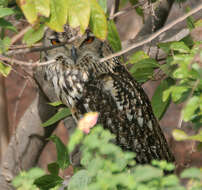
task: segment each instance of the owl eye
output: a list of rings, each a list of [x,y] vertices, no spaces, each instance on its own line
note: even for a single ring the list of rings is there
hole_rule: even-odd
[[[60,44],[60,41],[57,39],[52,39],[50,40],[52,45],[56,45]]]
[[[93,42],[95,38],[96,37],[90,36],[88,36],[84,42],[84,43],[89,44]]]

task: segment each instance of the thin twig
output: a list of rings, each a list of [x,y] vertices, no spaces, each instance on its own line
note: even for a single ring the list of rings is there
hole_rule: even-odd
[[[80,37],[80,35],[76,35],[78,36],[73,37],[67,41],[56,45],[46,46],[32,47],[24,49],[14,50],[7,51],[6,54],[7,56],[11,55],[24,54],[34,52],[38,52],[45,51],[60,47],[65,45],[66,44],[73,42],[75,40]]]
[[[111,20],[115,18],[124,14],[129,13],[127,12],[133,10],[139,6],[144,4],[146,1],[142,2],[141,2],[137,4],[130,7],[126,8],[125,9],[118,12],[110,16],[109,17],[110,21]]]
[[[109,16],[112,16],[114,14],[115,10],[115,3],[113,3],[111,7]]]
[[[0,55],[0,60],[9,62],[24,66],[27,66],[34,67],[47,65],[55,62],[57,60],[53,59],[45,62],[40,62],[38,61],[33,63],[32,61],[31,63],[29,62],[22,61],[12,58],[10,58]]]
[[[25,79],[30,79],[30,76],[26,76],[22,74],[15,69],[14,68],[13,66],[12,68],[11,68],[13,72],[14,72],[21,77]],[[10,67],[12,65],[5,62],[3,62],[3,64]],[[26,73],[27,75],[27,72]]]
[[[28,30],[32,28],[32,26],[28,25],[30,26],[28,26],[22,30],[16,35],[11,38],[11,44],[13,44],[21,38]]]
[[[177,24],[181,22],[187,18],[188,17],[202,9],[202,4],[199,5],[199,6],[193,9],[189,12],[173,21],[169,24],[168,24],[161,29],[149,36],[147,39],[139,41],[139,42],[133,44],[127,48],[123,50],[100,59],[100,62],[103,62],[114,57],[120,56],[121,55],[135,48],[143,45],[150,42],[157,37],[162,33],[168,30]]]
[[[16,59],[7,57],[2,55],[0,55],[0,60],[14,63],[19,65],[26,66],[34,67],[47,65],[55,62],[55,59],[50,60],[45,62],[40,62],[38,61],[33,63],[32,61],[31,63],[29,62],[21,61]],[[26,49],[20,50],[18,50],[18,52],[23,53],[24,51],[24,53],[40,51],[44,51],[56,48],[62,46],[66,45],[65,44],[73,42],[75,40],[80,37],[80,35],[76,35],[78,36],[73,37],[66,42],[61,43],[58,45],[54,45],[46,47],[41,46],[43,47],[33,48],[27,49],[27,52]],[[14,52],[16,51],[8,51],[6,55],[13,55],[15,54]]]
[[[9,55],[7,56],[11,55],[24,54],[34,52],[39,52],[48,50],[63,46],[69,42],[64,42],[57,45],[45,46],[32,47],[23,49],[15,50],[11,50],[6,52],[6,55]]]
[[[22,44],[18,45],[12,45],[8,48],[11,50],[19,49],[23,49],[30,48],[30,46],[29,46],[25,44]],[[37,44],[33,44],[31,47],[33,48],[34,47],[38,47],[42,46],[42,43],[35,43]]]

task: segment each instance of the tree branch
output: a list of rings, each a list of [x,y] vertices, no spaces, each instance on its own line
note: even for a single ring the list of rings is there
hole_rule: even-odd
[[[189,12],[173,21],[165,26],[161,29],[154,33],[144,40],[142,40],[138,42],[133,44],[127,48],[119,52],[112,54],[101,59],[100,58],[100,62],[103,62],[108,60],[114,57],[115,57],[119,56],[133,49],[148,43],[150,42],[164,32],[168,30],[177,24],[181,22],[187,18],[188,17],[201,10],[202,9],[202,5],[201,3],[198,7],[194,8]]]
[[[29,63],[31,62],[22,61],[12,58],[10,58],[0,55],[0,60],[8,62],[17,64],[23,66],[27,66],[34,67],[47,65],[55,62],[57,60],[53,59],[45,62],[37,62],[39,61],[32,63],[33,62]]]
[[[7,56],[20,54],[24,54],[34,52],[38,52],[45,51],[60,47],[65,45],[66,44],[73,42],[75,40],[81,36],[79,35],[74,37],[73,37],[66,42],[62,42],[62,43],[56,45],[46,46],[30,47],[28,48],[27,46],[25,49],[13,50],[7,51],[6,54]]]
[[[30,47],[30,46],[23,44],[19,44],[21,45],[10,45],[9,48],[11,50],[19,49],[23,49],[30,48]],[[35,43],[37,44],[33,44],[31,47],[40,47],[42,46],[42,43]]]
[[[111,20],[115,18],[123,15],[127,13],[132,10],[133,10],[137,7],[144,4],[146,1],[146,0],[143,2],[141,2],[137,4],[130,7],[126,8],[125,9],[115,13],[116,14],[110,15],[112,16],[109,16],[110,21]]]
[[[28,26],[22,30],[16,35],[11,38],[11,44],[13,44],[21,38],[28,30],[32,28],[32,26],[28,25],[30,26]]]

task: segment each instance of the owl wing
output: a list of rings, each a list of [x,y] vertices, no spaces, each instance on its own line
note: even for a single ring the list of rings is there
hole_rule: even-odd
[[[76,110],[75,115],[81,115],[90,111],[95,111],[99,112],[99,121],[103,126],[111,131],[116,137],[116,142],[122,149],[132,151],[136,153],[136,161],[139,163],[148,163],[154,159],[171,161],[175,160],[168,147],[166,140],[156,119],[152,111],[149,99],[142,88],[124,68],[120,68],[123,70],[117,73],[111,73],[103,74],[98,77],[88,81],[85,85],[83,91],[83,95],[75,105]]]

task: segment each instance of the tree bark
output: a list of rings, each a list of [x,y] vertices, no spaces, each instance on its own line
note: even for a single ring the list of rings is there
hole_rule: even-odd
[[[9,133],[9,124],[7,112],[6,96],[5,87],[5,82],[3,76],[0,75],[0,132],[1,130],[0,137],[0,164],[1,162],[2,156],[6,150],[7,146],[8,146],[10,134]]]
[[[53,115],[55,111],[52,107],[48,105],[46,100],[43,95],[39,90],[36,97],[33,101],[20,120],[15,133],[12,137],[7,149],[3,157],[1,166],[0,171],[0,189],[5,190],[9,189],[13,189],[11,185],[11,181],[20,171],[28,169],[36,165],[40,154],[43,148],[47,142],[45,139],[51,134],[54,129],[56,125],[46,128],[42,128],[41,124]]]

